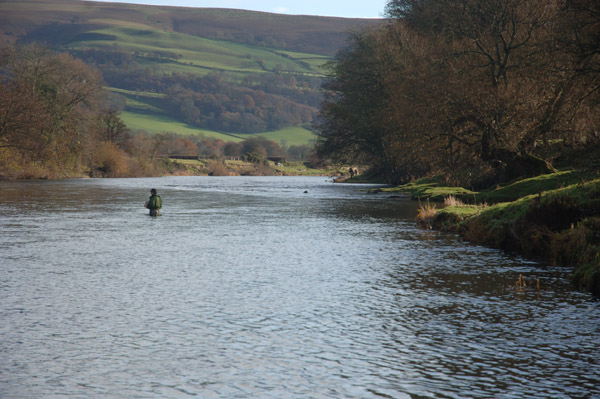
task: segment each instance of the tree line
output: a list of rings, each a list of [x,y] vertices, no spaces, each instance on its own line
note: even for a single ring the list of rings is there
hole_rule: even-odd
[[[174,133],[154,134],[154,139],[158,143],[155,156],[173,157],[182,156],[206,159],[223,160],[227,158],[235,158],[244,159],[252,162],[261,163],[270,158],[280,158],[287,161],[296,162],[316,162],[313,151],[313,145],[296,145],[286,146],[262,137],[251,136],[245,140],[238,142],[227,141],[202,135],[192,136],[182,136]]]
[[[321,78],[296,76],[278,73],[258,74],[249,74],[241,78],[221,72],[212,72],[206,75],[187,73],[173,73],[169,74],[155,71],[140,64],[137,59],[147,60],[151,56],[159,60],[177,60],[176,54],[164,51],[141,55],[131,54],[116,47],[108,49],[93,49],[71,50],[73,54],[101,70],[107,84],[113,87],[135,91],[159,93],[166,96],[153,99],[153,103],[174,118],[199,128],[234,133],[255,133],[284,128],[301,124],[311,124],[316,115],[322,99],[320,88],[322,82]]]
[[[111,109],[101,72],[66,53],[55,53],[37,43],[24,46],[8,45],[1,49],[0,66],[0,178],[51,178],[81,176],[148,176],[160,173],[160,164],[152,157],[156,152],[157,143],[155,139],[144,134],[132,135],[118,115],[118,111]]]
[[[172,155],[188,155],[215,158],[232,157],[245,157],[254,162],[262,162],[268,157],[275,156],[301,161],[307,160],[311,155],[310,146],[297,146],[285,147],[265,138],[251,137],[241,143],[229,143],[200,136],[184,137],[169,133],[152,135],[141,132],[132,133],[119,117],[119,111],[112,108],[109,93],[104,89],[105,83],[100,71],[66,53],[56,53],[35,44],[24,46],[7,46],[2,49],[0,68],[0,178],[25,178],[81,176],[150,176],[163,174],[168,172],[163,158]]]
[[[321,109],[317,149],[321,156],[340,161],[367,164],[394,183],[402,183],[414,178],[434,174],[444,174],[449,183],[478,187],[488,186],[513,179],[547,172],[564,154],[597,144],[599,140],[600,114],[600,3],[594,0],[390,0],[386,7],[389,24],[355,33],[349,45],[337,54],[330,66],[330,76],[324,85],[325,99]]]
[[[101,74],[84,63],[66,54],[54,54],[38,46],[32,45],[23,48],[7,47],[2,50],[2,71],[0,85],[0,160],[3,173],[17,169],[44,169],[59,173],[63,170],[72,170],[80,168],[82,161],[82,154],[90,150],[90,139],[102,134],[102,117],[101,106],[103,95]]]

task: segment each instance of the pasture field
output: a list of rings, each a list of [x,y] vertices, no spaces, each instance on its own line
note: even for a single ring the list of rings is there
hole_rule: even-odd
[[[135,54],[140,58],[145,59],[157,69],[167,73],[177,72],[182,73],[204,74],[212,70],[248,73],[263,73],[276,70],[283,73],[302,74],[313,76],[324,76],[321,67],[329,58],[311,54],[282,52],[257,46],[245,45],[223,40],[211,39],[162,30],[137,24],[132,27],[126,26],[123,21],[105,21],[112,26],[96,29],[79,36],[80,40],[69,43],[69,48],[75,49],[98,48],[112,49],[116,44],[120,49]]]
[[[156,98],[164,98],[165,96],[164,94],[151,92],[136,91],[117,88],[111,87],[108,88],[109,91],[125,95],[139,97],[137,96]]]
[[[306,128],[299,126],[292,126],[294,127],[289,127],[279,130],[268,132],[260,133],[255,135],[268,139],[280,144],[285,143],[287,147],[294,145],[302,145],[309,144],[314,141],[316,137],[311,131]]]
[[[120,117],[132,132],[140,131],[144,131],[150,134],[173,133],[184,136],[196,136],[203,135],[207,137],[217,138],[226,141],[240,142],[243,138],[232,135],[201,129],[175,120],[165,115],[161,115],[154,113],[146,113],[127,111],[121,111]]]
[[[93,35],[83,35],[86,37],[103,39],[73,42],[68,45],[74,49],[95,48],[110,48],[116,44],[120,49],[136,54],[151,67],[165,73],[199,74],[203,75],[212,71],[221,71],[232,73],[240,78],[258,73],[270,73],[268,69],[276,69],[283,73],[300,74],[312,76],[323,76],[322,66],[331,58],[324,56],[294,52],[280,52],[263,48],[163,31],[139,24],[134,27],[124,26],[126,22],[110,20],[111,27],[92,31]],[[110,88],[111,91],[125,97],[126,109],[121,115],[123,120],[132,131],[143,130],[149,133],[171,132],[183,135],[203,135],[229,141],[240,141],[250,135],[222,133],[195,127],[168,116],[155,99],[164,98],[164,94],[129,90],[118,88]],[[286,145],[303,145],[311,142],[315,137],[309,130],[299,126],[292,126],[280,130],[264,132],[255,134]]]
[[[185,136],[195,136],[202,135],[208,137],[220,139],[224,141],[239,142],[254,136],[266,138],[280,144],[284,143],[288,146],[297,145],[303,145],[311,143],[315,138],[314,134],[308,129],[301,127],[290,127],[275,131],[253,134],[230,134],[201,129],[192,126],[175,120],[167,116],[154,113],[147,113],[128,111],[122,111],[120,117],[133,132],[142,130],[150,134],[170,133],[174,133]]]
[[[252,136],[262,137],[287,146],[309,144],[315,140],[315,135],[307,128],[300,126],[293,126],[277,130],[251,134],[232,134],[219,132],[198,128],[171,118],[159,108],[152,104],[152,99],[164,96],[160,94],[110,88],[111,91],[124,96],[126,101],[126,109],[120,113],[121,118],[132,131],[142,130],[151,134],[156,134],[170,132],[186,136],[199,134],[228,141],[238,142]]]

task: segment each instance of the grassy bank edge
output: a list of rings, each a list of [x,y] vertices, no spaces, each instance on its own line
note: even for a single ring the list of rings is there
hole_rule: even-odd
[[[335,167],[319,169],[312,168],[306,162],[285,162],[281,163],[269,161],[258,163],[240,160],[228,160],[222,161],[210,159],[198,160],[186,160],[165,158],[164,161],[169,174],[178,175],[203,176],[274,176],[278,175],[287,176],[334,176],[342,172],[339,167]]]
[[[517,181],[503,186],[477,192],[459,187],[445,187],[441,178],[422,179],[402,186],[381,189],[385,192],[409,193],[413,199],[421,201],[417,222],[422,227],[455,232],[470,242],[519,253],[527,257],[551,262],[556,265],[572,268],[572,281],[577,288],[600,297],[600,178],[597,171],[566,170],[555,173]]]

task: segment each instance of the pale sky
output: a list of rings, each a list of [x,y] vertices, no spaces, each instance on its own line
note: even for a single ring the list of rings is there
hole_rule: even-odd
[[[354,18],[382,18],[387,0],[174,0],[170,1],[166,0],[95,0],[122,3],[128,3],[190,7],[205,8],[226,8],[241,9],[276,13],[300,15],[309,15],[332,16]]]

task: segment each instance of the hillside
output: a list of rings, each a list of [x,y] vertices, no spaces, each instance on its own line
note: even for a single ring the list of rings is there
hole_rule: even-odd
[[[100,69],[112,93],[113,105],[123,109],[123,118],[130,128],[156,132],[200,133],[228,140],[239,140],[246,134],[266,134],[273,139],[290,143],[305,143],[312,136],[307,129],[315,116],[321,100],[319,89],[324,72],[322,67],[346,42],[348,31],[375,24],[380,21],[308,16],[291,16],[241,10],[169,7],[59,0],[0,1],[0,38],[3,43],[42,42],[59,51],[66,51]],[[290,136],[290,132],[302,132],[298,137]]]
[[[378,23],[378,20],[307,16],[298,16],[230,9],[170,7],[68,0],[20,0],[0,2],[0,31],[3,36],[21,38],[28,34],[45,40],[56,39],[65,43],[70,41],[74,36],[94,29],[94,27],[117,26],[144,29],[154,29],[194,36],[225,40],[243,44],[262,45],[282,50],[331,56],[346,43],[348,31]]]

